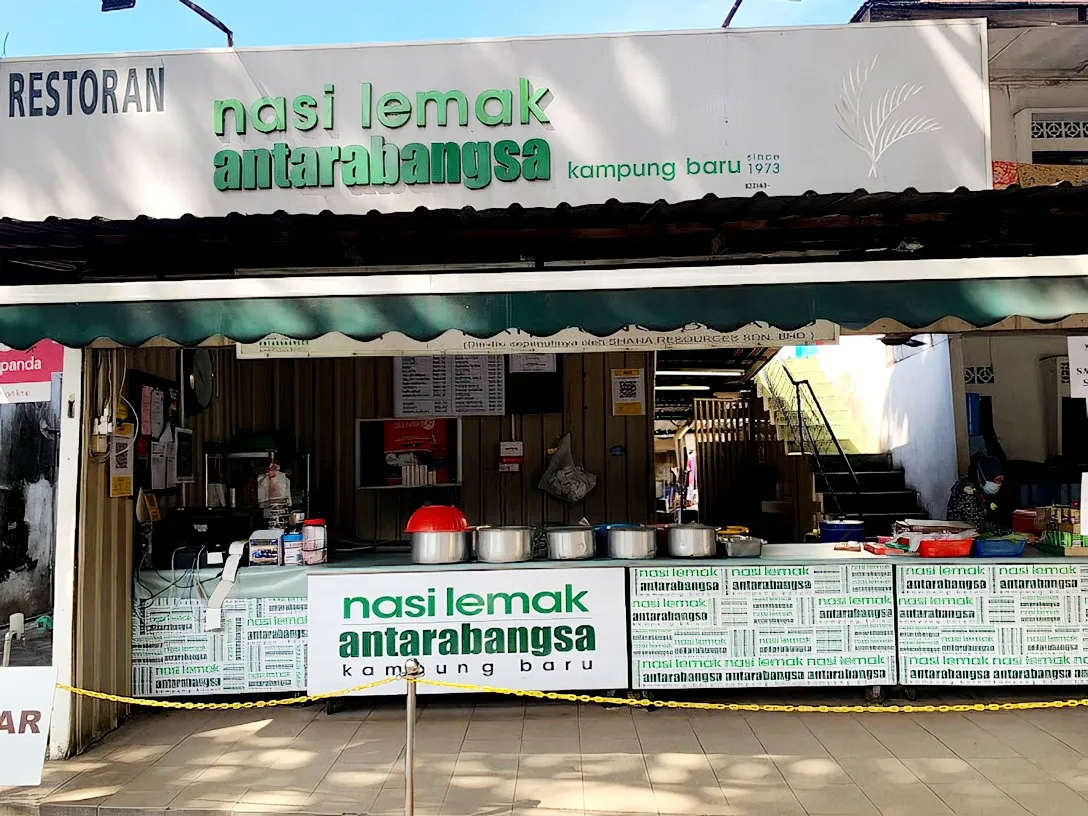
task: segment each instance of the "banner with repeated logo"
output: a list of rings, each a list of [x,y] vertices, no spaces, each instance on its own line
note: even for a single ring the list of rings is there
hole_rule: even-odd
[[[224,603],[223,630],[207,631],[204,626],[206,604],[195,599],[158,598],[150,601],[139,599],[135,601],[132,628],[133,695],[141,697],[161,697],[234,693],[258,693],[305,690],[306,686],[308,603],[306,598],[227,599]]]
[[[1034,563],[983,565],[965,564],[897,566],[896,583],[900,682],[915,685],[1035,685],[1084,683],[1088,676],[1088,565],[1060,561],[1049,564]]]
[[[634,688],[707,688],[892,684],[895,680],[895,635],[891,563],[864,564],[641,567],[630,569],[630,618]]]

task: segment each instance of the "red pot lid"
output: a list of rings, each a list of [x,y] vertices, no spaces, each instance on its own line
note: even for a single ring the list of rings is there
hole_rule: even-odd
[[[409,519],[404,532],[411,533],[436,532],[464,532],[468,530],[467,520],[461,510],[453,506],[433,505],[425,505],[414,512]]]

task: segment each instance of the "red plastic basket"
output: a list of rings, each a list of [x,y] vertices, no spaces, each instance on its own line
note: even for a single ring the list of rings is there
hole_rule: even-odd
[[[970,556],[973,539],[931,539],[922,541],[919,546],[919,556],[926,558],[941,558],[966,557]]]

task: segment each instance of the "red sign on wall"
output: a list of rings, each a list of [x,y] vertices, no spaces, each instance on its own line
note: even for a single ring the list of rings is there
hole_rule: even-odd
[[[16,351],[0,344],[0,403],[49,402],[52,397],[52,376],[63,369],[64,346],[50,340],[42,340],[27,351]]]

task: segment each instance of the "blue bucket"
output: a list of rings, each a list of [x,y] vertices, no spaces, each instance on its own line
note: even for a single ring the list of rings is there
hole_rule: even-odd
[[[864,523],[859,520],[826,520],[820,522],[820,540],[825,543],[855,541],[861,541],[864,531]]]

